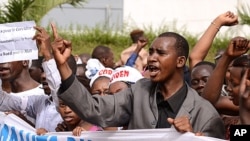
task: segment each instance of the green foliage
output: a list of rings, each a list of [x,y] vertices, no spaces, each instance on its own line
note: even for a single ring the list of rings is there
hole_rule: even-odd
[[[243,24],[250,25],[250,6],[245,4],[241,4],[239,8],[238,7],[237,12],[238,14],[240,19],[240,23]]]
[[[0,23],[15,22],[22,21],[26,21],[33,20],[37,23],[39,24],[40,20],[53,8],[57,6],[59,6],[63,4],[70,4],[74,6],[80,6],[82,2],[84,2],[87,0],[9,0],[7,4],[2,7],[0,7]]]
[[[108,29],[103,29],[103,27],[96,27],[91,29],[89,28],[78,29],[77,31],[68,31],[60,29],[58,29],[59,34],[64,38],[71,41],[73,45],[73,53],[74,55],[82,53],[91,53],[94,47],[98,45],[105,45],[111,48],[113,51],[115,55],[115,60],[117,61],[121,52],[132,44],[132,42],[129,35],[129,32],[124,30],[120,30],[112,31],[111,29],[107,30]],[[167,28],[167,27],[156,30],[154,30],[150,27],[147,28],[143,29],[145,31],[145,35],[148,37],[149,41],[149,45],[145,48],[148,49],[154,38],[159,34],[163,32],[170,31],[176,32],[181,34],[188,40],[190,48],[191,51],[198,39],[198,35],[195,35],[190,33],[186,31],[178,31],[175,29],[171,27],[172,28]],[[222,48],[226,48],[230,38],[221,36],[217,36],[219,37],[216,37],[212,46],[205,60],[214,62],[214,56],[217,50]]]
[[[25,17],[25,13],[27,8],[31,6],[34,1],[35,0],[10,0],[8,4],[7,4],[3,7],[1,9],[0,15],[1,23],[12,22],[22,21],[27,20]]]
[[[113,29],[103,26],[97,26],[94,28],[86,28],[78,27],[76,31],[72,29],[71,31],[67,31],[63,32],[59,29],[58,31],[61,31],[60,35],[66,39],[72,41],[73,45],[73,54],[87,53],[91,53],[94,47],[98,45],[105,45],[110,47],[114,51],[116,60],[118,59],[120,54],[122,50],[126,48],[132,44],[129,34],[130,29],[124,27],[121,29]],[[40,21],[45,14],[53,8],[57,6],[68,3],[74,6],[82,6],[83,2],[86,2],[86,0],[9,0],[9,4],[4,6],[5,7],[0,7],[0,23],[13,22],[21,21],[34,20],[39,24]],[[157,30],[151,26],[144,27],[145,34],[149,40],[149,45],[145,48],[147,49],[150,44],[156,36],[163,32],[170,31],[176,32],[181,34],[189,41],[190,50],[193,48],[199,37],[190,33],[185,30],[185,27],[179,29],[175,26],[177,21],[176,21],[172,23],[164,23],[164,25],[159,27],[159,29]],[[225,48],[230,39],[226,36],[222,37],[217,37],[214,41],[213,46],[210,50],[206,60],[213,61],[213,57],[215,53],[218,49]],[[250,13],[249,6],[243,5],[238,10],[239,15],[242,24],[250,24],[250,19],[249,17]],[[50,31],[50,27],[47,27],[47,30]]]

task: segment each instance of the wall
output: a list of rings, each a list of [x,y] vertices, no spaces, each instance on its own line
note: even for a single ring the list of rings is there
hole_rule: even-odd
[[[80,7],[75,8],[68,4],[62,5],[62,8],[58,7],[51,10],[42,20],[41,24],[42,26],[46,26],[52,21],[58,24],[58,26],[62,28],[73,27],[74,29],[78,26],[85,27],[93,27],[97,25],[99,25],[107,27],[121,27],[123,23],[123,0],[87,0],[87,2],[85,3]]]
[[[178,29],[182,29],[186,28],[189,31],[193,33],[203,33],[208,26],[213,20],[216,17],[220,14],[229,11],[236,12],[236,8],[238,7],[240,3],[246,3],[250,6],[250,0],[145,0],[124,0],[124,20],[127,24],[132,25],[138,27],[152,26],[153,28],[157,28],[161,26],[170,26],[174,24]],[[233,31],[238,30],[242,30],[241,26],[234,26]],[[228,29],[227,27],[223,27],[220,32],[222,32]],[[249,27],[244,27],[242,28],[250,31]],[[243,33],[239,32],[238,35]]]
[[[78,26],[82,26],[93,27],[97,25],[105,25],[109,27],[120,27],[125,26],[142,28],[147,27],[145,28],[151,27],[154,29],[158,29],[161,27],[166,26],[170,27],[174,25],[175,28],[188,31],[195,34],[200,34],[205,31],[207,27],[216,16],[229,10],[236,13],[236,9],[241,3],[246,4],[250,6],[250,0],[87,0],[87,4],[80,8],[74,8],[69,5],[63,5],[62,9],[58,7],[51,10],[43,19],[41,25],[46,26],[52,21],[58,23],[60,27]],[[236,35],[241,35],[250,34],[250,26],[237,26],[232,27],[224,27],[221,29],[219,34],[225,34],[230,29],[231,33]],[[1,0],[0,4],[7,1],[8,0]]]

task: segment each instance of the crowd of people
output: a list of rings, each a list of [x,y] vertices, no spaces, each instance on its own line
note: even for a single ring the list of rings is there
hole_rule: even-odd
[[[244,37],[233,37],[223,50],[218,50],[214,62],[204,61],[220,28],[224,26],[234,26],[238,24],[238,16],[228,11],[217,16],[211,23],[195,45],[191,50],[185,37],[175,32],[167,31],[157,36],[150,44],[148,50],[144,48],[149,44],[143,30],[136,29],[129,33],[133,44],[121,52],[119,61],[115,61],[113,52],[108,46],[100,45],[96,46],[91,54],[85,53],[73,55],[74,44],[58,35],[55,24],[50,24],[53,32],[52,38],[43,27],[35,26],[36,34],[32,39],[36,41],[39,52],[38,60],[28,60],[0,63],[0,76],[1,80],[0,99],[0,111],[15,114],[37,129],[37,134],[42,135],[48,132],[55,132],[72,131],[72,135],[79,136],[85,131],[110,131],[140,129],[173,128],[182,133],[191,132],[198,136],[206,136],[223,139],[230,139],[230,125],[250,124],[250,106],[249,99],[250,77],[249,66],[250,58],[247,53],[250,47],[250,40]]]

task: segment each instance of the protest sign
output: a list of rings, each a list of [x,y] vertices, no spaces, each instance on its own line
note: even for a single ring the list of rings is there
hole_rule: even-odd
[[[0,24],[0,63],[15,61],[37,59],[38,57],[38,50],[36,45],[36,41],[32,39],[35,34],[36,30],[32,27],[36,26],[34,21],[25,21],[23,22],[16,22],[12,23]]]
[[[22,120],[18,117],[12,114],[6,115],[0,112],[0,140],[3,141],[143,141],[160,141],[164,140],[169,141],[226,141],[219,139],[210,137],[200,136],[196,136],[192,133],[188,132],[183,134],[178,132],[173,128],[169,129],[151,129],[131,130],[109,131],[83,131],[80,137],[72,136],[72,132],[51,132],[41,136],[36,135],[35,129]]]

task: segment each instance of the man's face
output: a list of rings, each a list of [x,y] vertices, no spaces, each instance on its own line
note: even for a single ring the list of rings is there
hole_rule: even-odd
[[[0,63],[0,77],[2,80],[9,81],[16,79],[21,72],[22,72],[23,66],[23,61],[14,61],[12,62],[4,63]]]
[[[211,66],[205,65],[202,65],[198,66],[194,68],[193,69],[191,73],[191,87],[196,90],[199,95],[201,95],[208,80],[208,79],[211,75],[213,71],[213,68]]]
[[[158,82],[162,82],[171,78],[175,72],[176,71],[178,58],[177,52],[175,48],[175,45],[176,39],[172,37],[159,37],[154,40],[150,48],[149,49],[148,66],[149,70],[149,75],[152,81]]]

